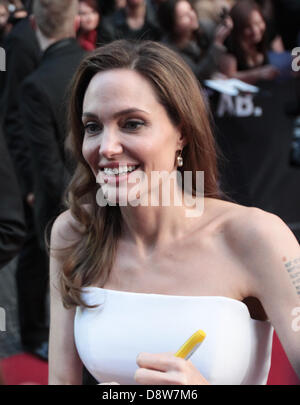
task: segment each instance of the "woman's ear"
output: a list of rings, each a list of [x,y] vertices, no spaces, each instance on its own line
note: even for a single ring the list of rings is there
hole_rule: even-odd
[[[178,133],[178,140],[177,145],[178,143],[178,149],[182,150],[186,145],[187,144],[187,140],[185,136],[184,134],[183,136],[183,132],[181,124],[177,129]]]

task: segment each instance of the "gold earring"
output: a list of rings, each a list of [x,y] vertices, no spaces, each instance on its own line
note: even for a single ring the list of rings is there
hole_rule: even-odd
[[[181,155],[182,151],[180,151],[180,153],[178,157],[177,158],[177,163],[178,167],[182,167],[183,165],[183,159]]]

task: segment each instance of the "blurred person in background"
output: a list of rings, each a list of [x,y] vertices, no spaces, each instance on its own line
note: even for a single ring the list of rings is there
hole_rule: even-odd
[[[256,92],[239,91],[237,95],[231,95],[221,92],[212,92],[210,97],[216,130],[217,141],[228,162],[222,170],[222,183],[227,192],[239,203],[247,205],[254,205],[281,216],[294,232],[296,237],[300,241],[300,194],[299,189],[300,179],[299,164],[296,168],[295,154],[297,149],[292,149],[297,131],[294,121],[299,109],[299,79],[293,76],[290,62],[288,75],[284,77],[282,68],[274,63],[273,59],[274,55],[270,52],[271,42],[267,37],[267,27],[259,7],[254,1],[240,0],[234,6],[230,12],[234,26],[227,45],[230,53],[221,60],[220,69],[229,77],[234,77],[257,85]],[[278,53],[278,57],[283,56]]]
[[[71,20],[67,18],[66,8],[70,8],[70,2],[63,2],[59,8],[56,1],[36,0],[34,12],[37,13],[32,21],[36,26],[36,39],[39,48],[43,53],[40,66],[26,81],[25,87],[20,87],[19,94],[22,128],[22,142],[27,146],[28,152],[22,151],[23,155],[24,166],[31,169],[30,187],[26,192],[27,207],[31,237],[28,249],[21,257],[17,272],[18,299],[21,335],[23,346],[26,351],[38,356],[44,360],[48,359],[48,308],[47,303],[48,279],[48,258],[44,243],[44,232],[45,226],[52,213],[59,209],[59,203],[64,180],[62,148],[62,137],[63,115],[58,115],[63,105],[62,94],[65,90],[64,84],[72,74],[72,69],[76,69],[76,63],[83,52],[75,40],[75,16],[77,19],[78,3],[72,7]],[[44,162],[42,167],[37,164],[38,158]],[[49,180],[55,178],[54,184],[49,185]],[[43,148],[47,143],[47,153]],[[76,14],[73,19],[73,10]]]
[[[229,13],[234,1],[230,0],[193,0],[191,3],[197,14],[199,24],[198,33],[199,42],[202,49],[207,50],[213,43],[225,52],[226,50],[225,43],[233,27],[233,23]]]
[[[211,35],[215,35],[216,28],[224,27],[228,26],[229,32],[233,25],[231,18],[229,14],[231,8],[233,4],[233,2],[229,0],[191,0],[191,4],[195,10],[198,16],[199,24],[209,31],[213,31]]]
[[[41,61],[36,70],[29,75],[23,83],[20,96],[22,117],[24,122],[25,136],[29,146],[33,166],[33,184],[35,225],[39,235],[40,246],[44,251],[44,234],[47,223],[54,216],[59,209],[64,188],[68,181],[70,167],[66,167],[65,139],[66,133],[65,123],[66,119],[65,104],[67,100],[67,89],[70,80],[84,54],[76,39],[76,33],[80,20],[78,13],[78,0],[67,0],[63,3],[58,0],[36,0],[34,4],[34,12],[33,21],[42,53]]]
[[[266,38],[267,48],[272,51],[280,53],[284,52],[285,48],[279,30],[277,18],[275,14],[274,1],[272,0],[254,0],[259,6],[265,22],[266,24]]]
[[[0,204],[0,271],[15,257],[20,250],[26,238],[26,228],[24,216],[22,200],[19,186],[9,154],[7,150],[5,141],[0,125],[0,189],[1,193]],[[1,306],[3,306],[3,292],[8,290],[7,278],[2,279],[2,272],[0,285],[1,299]],[[0,385],[4,385],[5,382],[2,371],[0,366]],[[6,277],[14,279],[14,275],[10,270]],[[0,352],[4,340],[2,336],[0,347]],[[8,303],[6,302],[5,310],[8,310]]]
[[[220,65],[220,71],[228,77],[234,77],[249,83],[253,84],[261,80],[273,80],[279,75],[279,71],[276,67],[269,64],[267,52],[266,25],[263,16],[259,7],[253,0],[239,0],[232,8],[230,13],[233,23],[233,28],[228,39],[228,53],[222,57]]]
[[[95,49],[97,44],[98,33],[98,29],[100,21],[100,11],[96,0],[79,0],[79,8],[80,24],[79,29],[77,34],[77,38],[81,47],[87,51],[91,51]]]
[[[224,53],[223,43],[226,37],[222,34],[208,39],[205,33],[200,29],[198,17],[196,12],[192,7],[189,1],[185,0],[168,0],[160,5],[158,9],[158,18],[163,29],[164,29],[165,35],[161,41],[181,55],[181,56],[191,68],[196,76],[201,81],[211,77],[217,70],[220,56]]]
[[[0,188],[1,192],[0,207],[0,269],[6,265],[20,250],[25,239],[26,234],[26,230],[23,209],[21,196],[17,179],[15,175],[13,166],[10,159],[2,132],[0,131]],[[6,286],[0,285],[0,290]]]
[[[232,7],[236,2],[236,0],[190,0],[191,4],[196,10],[198,14],[200,20],[212,20],[216,25],[219,21],[220,15],[225,9],[228,13]]]
[[[40,63],[41,50],[29,18],[27,17],[15,24],[6,39],[4,46],[6,53],[6,70],[5,75],[0,74],[2,91],[0,112],[1,110],[3,130],[8,149],[11,155],[21,192],[27,232],[25,241],[18,257],[16,275],[17,296],[21,339],[23,345],[34,345],[38,348],[48,334],[48,329],[40,327],[40,309],[45,299],[44,291],[39,291],[40,278],[47,270],[47,254],[40,249],[37,233],[35,229],[33,217],[33,175],[31,163],[30,151],[25,137],[24,124],[20,110],[20,91],[22,82]],[[30,286],[22,281],[26,276],[30,281]]]
[[[10,27],[8,23],[9,15],[9,7],[8,9],[9,4],[7,0],[0,0],[0,46],[2,46],[5,38],[8,33]]]
[[[148,4],[146,0],[127,0],[126,7],[118,10],[109,17],[104,18],[100,26],[99,35],[99,42],[103,44],[114,40],[123,38],[126,39],[149,40],[160,40],[162,35],[160,28],[156,20],[156,15],[152,7]]]
[[[9,7],[10,13],[9,22],[13,25],[17,24],[19,22],[25,18],[29,16],[28,10],[25,6],[23,1],[19,0],[10,0],[9,3]]]

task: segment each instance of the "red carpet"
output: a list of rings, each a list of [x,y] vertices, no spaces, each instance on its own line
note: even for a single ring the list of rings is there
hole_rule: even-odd
[[[48,377],[48,367],[47,363],[36,358],[28,354],[19,354],[1,361],[1,366],[5,385],[11,385],[30,384],[47,385]],[[276,334],[274,334],[273,350],[272,357],[272,363],[268,381],[268,385],[300,385],[300,381],[297,377],[288,361]]]
[[[45,362],[29,354],[23,353],[8,358],[1,361],[1,367],[4,380],[4,384],[9,385],[18,385],[23,384],[36,385],[34,384],[43,385],[48,385],[48,364]]]
[[[297,376],[289,362],[284,351],[280,342],[275,332],[274,334],[273,343],[272,358],[271,367],[268,380],[268,385],[300,385],[300,381]]]

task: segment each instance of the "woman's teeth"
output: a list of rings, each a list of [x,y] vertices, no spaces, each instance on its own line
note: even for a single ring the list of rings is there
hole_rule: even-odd
[[[120,167],[119,169],[115,168],[104,168],[104,173],[108,175],[125,175],[126,173],[134,171],[138,166],[129,166],[127,167]]]

